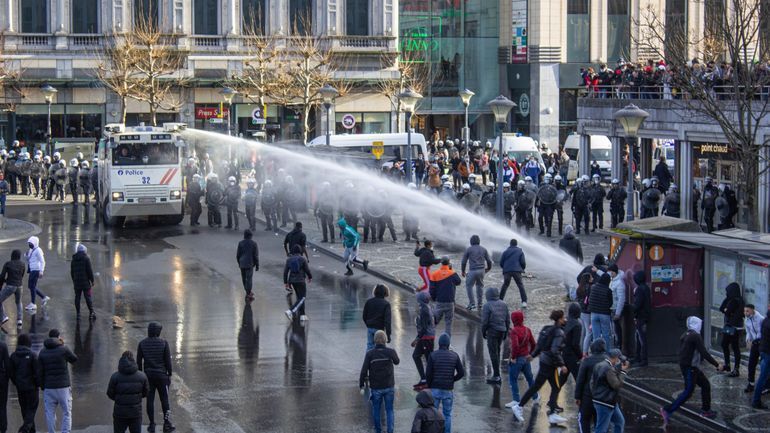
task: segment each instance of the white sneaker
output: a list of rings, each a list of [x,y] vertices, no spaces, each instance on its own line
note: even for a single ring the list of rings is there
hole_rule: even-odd
[[[37,307],[34,303],[30,303],[24,308],[27,310],[36,310],[37,308]]]
[[[550,424],[555,425],[562,424],[567,422],[567,419],[555,413],[553,413],[548,416],[548,420]]]
[[[523,422],[524,421],[523,410],[518,404],[518,403],[511,407],[514,416],[519,422]]]
[[[521,304],[521,308],[524,309],[528,308],[527,307],[527,302],[522,302]]]
[[[541,400],[539,394],[532,398],[532,402],[535,404],[540,404]]]
[[[48,302],[50,301],[50,297],[48,296],[47,296],[43,299],[42,306],[45,307],[46,307]]]
[[[287,310],[286,309],[285,314],[288,320],[293,320],[293,314],[291,310]]]
[[[309,319],[307,315],[301,315],[300,320],[301,321],[308,321]]]
[[[519,402],[517,401],[511,401],[504,406],[507,408],[512,408],[514,406],[519,404]]]
[[[18,319],[17,322],[17,326],[19,327],[23,326],[21,325],[23,324],[22,319]]]

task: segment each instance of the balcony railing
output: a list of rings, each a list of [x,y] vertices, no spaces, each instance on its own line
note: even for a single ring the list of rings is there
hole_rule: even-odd
[[[679,88],[664,83],[638,86],[625,84],[621,85],[594,85],[586,86],[580,90],[580,97],[598,99],[656,100],[687,100],[696,99],[700,96],[694,96]],[[745,88],[741,86],[737,87],[730,85],[714,85],[703,89],[708,93],[710,98],[718,100],[733,100],[737,98],[744,99],[749,95]],[[753,99],[766,101],[770,95],[770,82],[762,86],[757,85],[751,93]]]
[[[222,38],[215,36],[192,36],[191,38],[193,42],[194,47],[199,48],[205,48],[220,47],[222,44]]]
[[[76,47],[98,47],[102,45],[103,37],[100,35],[79,35],[75,34],[70,36],[71,40],[71,46]]]
[[[48,34],[21,34],[20,40],[22,45],[26,47],[32,47],[45,48],[51,46],[51,36]]]

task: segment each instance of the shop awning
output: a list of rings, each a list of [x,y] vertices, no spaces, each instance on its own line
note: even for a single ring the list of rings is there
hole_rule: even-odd
[[[710,249],[715,249],[734,254],[764,259],[770,259],[770,245],[764,243],[722,235],[716,233],[688,232],[665,230],[637,230],[636,232],[641,234],[647,237],[664,239],[683,242],[700,246]]]

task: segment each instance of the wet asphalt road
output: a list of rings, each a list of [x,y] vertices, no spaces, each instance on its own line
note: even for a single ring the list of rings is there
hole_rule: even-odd
[[[46,252],[47,269],[39,287],[52,298],[47,308],[31,317],[25,313],[23,331],[32,333],[38,348],[50,328],[59,328],[66,342],[81,359],[73,366],[73,431],[110,432],[112,403],[105,395],[107,383],[123,350],[135,350],[150,321],[160,321],[173,353],[172,409],[179,432],[372,432],[366,398],[358,392],[357,380],[365,348],[366,330],[360,318],[363,306],[377,280],[359,271],[353,278],[342,277],[343,265],[317,252],[310,257],[315,278],[310,287],[306,309],[311,320],[304,326],[290,323],[283,314],[287,301],[281,278],[284,260],[281,237],[258,230],[255,237],[260,247],[260,270],[255,276],[255,302],[245,304],[234,252],[241,232],[183,226],[149,227],[143,222],[131,223],[129,228],[105,231],[92,211],[87,219],[82,204],[76,212],[68,205],[11,205],[12,216],[40,225],[41,246]],[[509,410],[501,407],[511,399],[507,380],[501,389],[485,384],[485,376],[492,372],[478,324],[455,317],[452,348],[461,355],[469,375],[456,385],[453,423],[455,432],[518,432],[577,431],[570,380],[559,401],[569,421],[568,428],[549,428],[544,408],[533,412],[524,424],[514,422]],[[415,334],[413,322],[415,304],[411,295],[392,289],[390,298],[394,313],[393,345],[403,361],[396,369],[396,432],[408,432],[416,407],[412,385],[418,380],[409,345]],[[92,324],[75,320],[68,262],[78,241],[86,245],[98,275],[94,295],[98,320]],[[660,431],[658,417],[633,401],[623,401],[629,432]],[[21,422],[14,390],[9,401],[9,430],[15,430]],[[26,248],[25,241],[0,244],[0,258],[9,257],[11,248]],[[17,331],[10,325],[2,335],[13,351]],[[118,316],[127,322],[123,328],[113,329],[112,316]],[[42,408],[38,412],[38,428],[45,426]],[[696,431],[681,424],[668,431]],[[30,298],[25,288],[24,303]]]

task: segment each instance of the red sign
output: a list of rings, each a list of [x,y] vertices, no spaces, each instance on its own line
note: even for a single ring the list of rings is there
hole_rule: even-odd
[[[221,117],[219,111],[219,107],[196,107],[195,112],[195,118],[205,120],[212,118],[217,118]],[[223,111],[223,116],[228,116],[228,108],[224,107]]]

